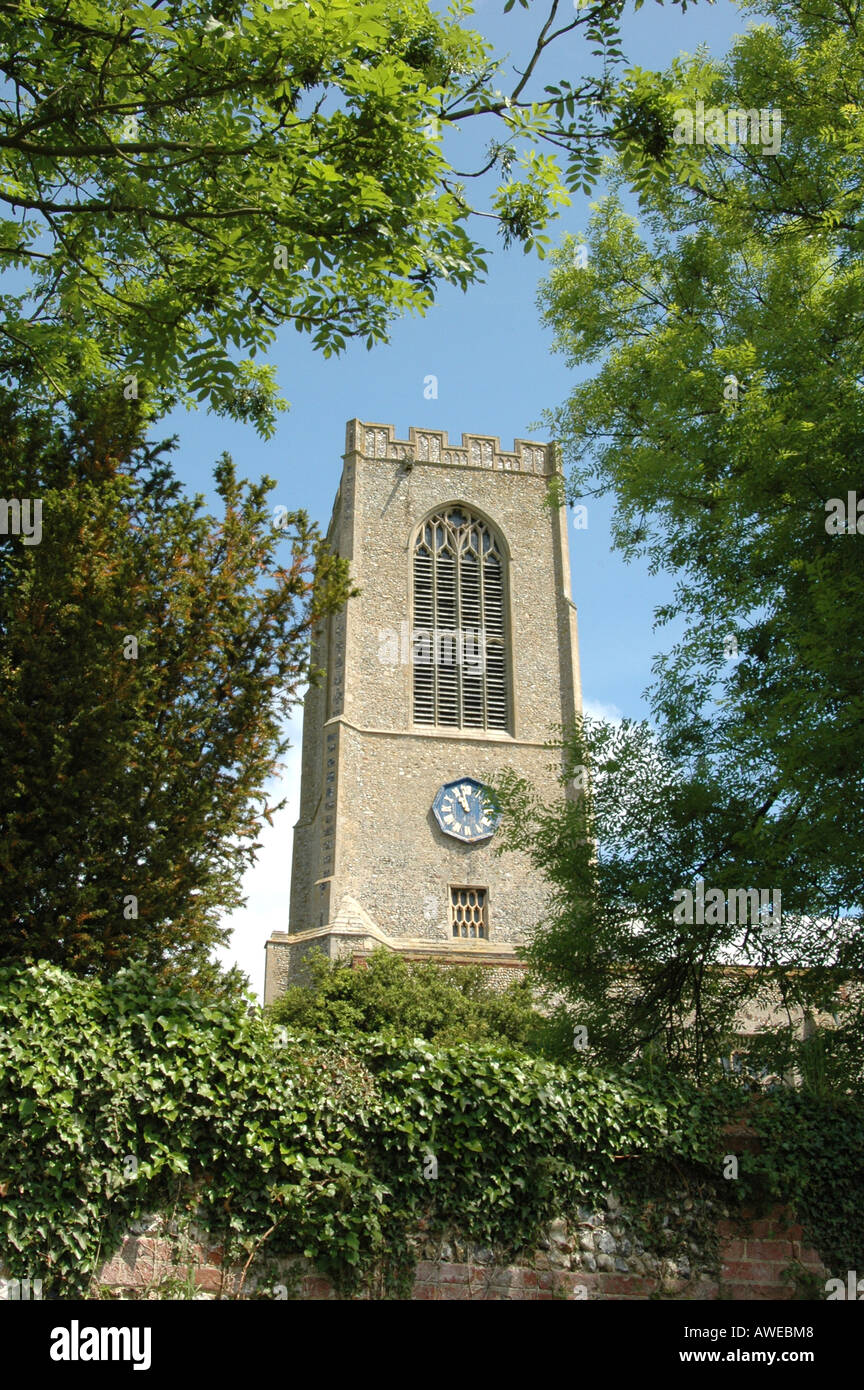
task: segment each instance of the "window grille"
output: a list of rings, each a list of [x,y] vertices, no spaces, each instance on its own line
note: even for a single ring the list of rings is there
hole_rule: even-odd
[[[452,936],[462,938],[477,938],[488,939],[487,904],[487,889],[482,887],[468,887],[450,886],[450,899]]]

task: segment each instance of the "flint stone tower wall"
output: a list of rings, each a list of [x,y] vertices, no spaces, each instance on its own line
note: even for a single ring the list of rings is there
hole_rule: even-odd
[[[313,663],[327,672],[322,684],[310,687],[304,706],[300,812],[295,829],[288,932],[275,932],[267,944],[266,1000],[274,998],[301,972],[304,956],[313,947],[331,956],[364,954],[379,944],[416,959],[483,960],[505,979],[517,964],[516,948],[543,912],[546,889],[523,853],[495,854],[496,838],[469,846],[441,832],[431,808],[441,784],[464,777],[488,781],[506,767],[532,780],[550,799],[561,795],[558,764],[547,743],[581,708],[576,609],[571,599],[566,509],[549,504],[550,483],[556,475],[554,446],[517,439],[512,452],[502,451],[498,437],[468,434],[455,446],[443,431],[410,428],[408,441],[395,438],[394,427],[355,419],[347,423],[344,466],[328,532],[333,549],[350,560],[352,576],[361,593],[319,626],[313,640]],[[496,532],[505,559],[504,608],[509,669],[508,730],[419,725],[413,722],[411,648],[404,643],[412,631],[413,545],[420,527],[430,514],[457,506],[476,514]],[[481,885],[487,893],[488,940],[454,939],[450,918],[450,886]]]

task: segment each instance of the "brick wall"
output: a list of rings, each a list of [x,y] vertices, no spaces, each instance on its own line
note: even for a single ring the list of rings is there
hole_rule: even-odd
[[[802,1243],[803,1228],[787,1219],[782,1208],[776,1208],[769,1217],[749,1220],[743,1230],[727,1220],[721,1221],[719,1231],[721,1238],[721,1288],[724,1296],[737,1300],[777,1299],[790,1297],[790,1284],[782,1278],[784,1268],[793,1263],[822,1279],[827,1278],[827,1273],[817,1252]]]
[[[497,1263],[494,1253],[477,1247],[440,1246],[437,1257],[419,1259],[411,1299],[429,1301],[515,1300],[643,1300],[651,1296],[690,1301],[722,1298],[740,1301],[792,1298],[795,1288],[782,1274],[792,1263],[823,1280],[828,1276],[816,1252],[802,1244],[802,1231],[779,1206],[765,1218],[746,1215],[736,1223],[724,1217],[718,1224],[720,1266],[710,1271],[700,1261],[641,1260],[642,1273],[629,1269],[585,1269],[585,1234],[596,1230],[588,1219],[568,1225],[555,1221],[542,1248],[518,1264]],[[219,1298],[237,1296],[280,1299],[331,1300],[337,1297],[330,1283],[302,1260],[253,1261],[244,1277],[242,1264],[223,1265],[223,1249],[209,1242],[204,1233],[182,1237],[157,1215],[136,1224],[115,1256],[100,1269],[91,1296],[140,1298],[157,1297]]]

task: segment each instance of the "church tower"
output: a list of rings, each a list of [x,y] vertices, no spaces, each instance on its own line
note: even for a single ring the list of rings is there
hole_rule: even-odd
[[[552,800],[562,795],[550,739],[581,710],[576,614],[570,595],[566,509],[548,505],[549,484],[555,470],[553,446],[516,439],[513,452],[503,452],[497,437],[470,434],[451,445],[445,432],[411,427],[408,441],[395,439],[393,426],[354,421],[347,423],[343,472],[327,536],[334,551],[348,558],[360,595],[319,625],[313,639],[313,664],[327,672],[321,685],[310,687],[304,706],[300,811],[295,830],[288,932],[274,932],[266,947],[265,1002],[275,999],[300,972],[307,951],[320,949],[329,957],[361,958],[381,944],[414,960],[481,961],[504,983],[518,966],[517,947],[542,914],[546,889],[521,852],[496,855],[496,816],[482,789],[506,767],[531,780]]]

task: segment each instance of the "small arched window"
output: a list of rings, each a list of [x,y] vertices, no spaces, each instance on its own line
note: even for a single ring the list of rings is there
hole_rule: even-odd
[[[489,524],[460,507],[452,507],[426,520],[415,541],[413,561],[414,603],[412,640],[414,723],[503,730],[509,726],[505,607],[505,560],[501,544]]]

